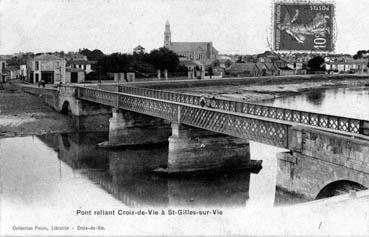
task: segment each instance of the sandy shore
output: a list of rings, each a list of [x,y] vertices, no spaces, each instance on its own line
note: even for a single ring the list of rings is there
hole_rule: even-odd
[[[369,80],[354,80],[350,80],[334,81],[327,80],[323,80],[319,82],[290,83],[282,84],[272,84],[262,85],[258,84],[252,85],[242,85],[220,86],[212,86],[191,88],[177,89],[171,89],[171,91],[177,91],[182,92],[187,94],[208,96],[223,99],[230,99],[248,102],[257,102],[274,99],[276,98],[300,94],[306,91],[314,89],[333,88],[339,88],[355,86],[369,86]]]
[[[11,84],[7,83],[4,86],[4,90],[0,90],[0,136],[36,135],[40,134],[60,132],[70,132],[75,131],[72,118],[57,112],[53,110],[41,101],[39,97],[30,95],[23,92],[17,87]]]

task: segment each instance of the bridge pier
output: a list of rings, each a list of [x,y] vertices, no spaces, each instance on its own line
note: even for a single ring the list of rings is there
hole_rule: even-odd
[[[122,109],[112,108],[112,116],[109,120],[109,140],[100,144],[101,147],[108,147],[138,145],[143,145],[163,143],[168,143],[167,139],[170,134],[170,129],[168,125],[169,124],[165,124],[164,120],[128,111],[120,110]]]
[[[172,135],[169,139],[169,147],[167,173],[175,173],[210,170],[221,170],[240,169],[249,167],[250,157],[249,142],[243,139],[228,136],[196,128],[191,127],[176,123],[172,123]]]

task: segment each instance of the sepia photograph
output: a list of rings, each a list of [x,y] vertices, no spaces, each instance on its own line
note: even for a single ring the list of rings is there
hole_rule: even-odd
[[[34,0],[0,0],[0,236],[369,236],[369,0]]]

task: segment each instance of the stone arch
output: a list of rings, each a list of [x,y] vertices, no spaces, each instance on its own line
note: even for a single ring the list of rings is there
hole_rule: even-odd
[[[69,101],[67,100],[65,100],[62,105],[61,108],[60,112],[63,114],[71,115],[72,113],[71,105]]]
[[[64,148],[65,149],[69,150],[71,146],[69,139],[69,138],[68,134],[64,133],[62,133],[61,136],[62,143]]]
[[[319,199],[326,198],[342,194],[347,193],[352,190],[357,191],[366,189],[368,188],[361,184],[360,183],[349,180],[336,180],[338,181],[331,182],[323,187],[318,193],[315,199]]]

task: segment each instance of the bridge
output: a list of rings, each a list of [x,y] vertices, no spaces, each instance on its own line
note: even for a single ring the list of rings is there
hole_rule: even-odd
[[[95,86],[62,86],[58,88],[48,89],[25,86],[23,90],[30,93],[42,95],[46,103],[58,111],[70,113],[78,117],[101,113],[112,113],[109,123],[109,141],[104,145],[127,144],[136,145],[169,140],[169,148],[167,172],[182,172],[224,168],[231,169],[243,167],[250,163],[249,148],[249,140],[290,150],[292,156],[306,156],[316,158],[360,172],[369,173],[369,165],[367,157],[369,150],[369,121],[359,119],[263,105],[259,104],[192,95],[158,89],[153,89],[127,84],[113,86],[109,89],[102,89]]]

